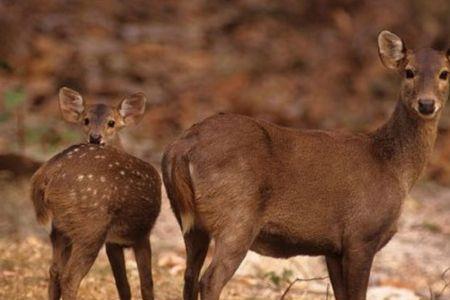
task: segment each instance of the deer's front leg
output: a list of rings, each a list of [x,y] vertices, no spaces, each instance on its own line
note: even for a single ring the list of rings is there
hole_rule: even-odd
[[[347,297],[344,299],[353,300],[366,300],[366,296],[371,267],[376,250],[372,245],[361,243],[351,244],[345,251],[343,262],[344,277]]]

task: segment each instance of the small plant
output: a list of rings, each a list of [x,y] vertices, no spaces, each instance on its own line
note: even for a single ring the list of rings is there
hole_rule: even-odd
[[[4,101],[4,111],[0,115],[0,122],[5,122],[10,120],[13,115],[15,117],[16,127],[16,139],[20,149],[24,152],[25,144],[25,122],[24,105],[26,98],[26,94],[24,89],[20,86],[13,88],[5,90],[3,97]]]
[[[265,274],[264,277],[267,277],[276,287],[280,287],[282,283],[289,282],[291,281],[293,275],[293,271],[289,269],[285,269],[285,267],[281,273],[282,274],[277,274],[276,272],[272,271]]]
[[[422,223],[422,227],[427,230],[433,233],[441,233],[442,231],[441,227],[437,224],[430,222],[426,221]]]

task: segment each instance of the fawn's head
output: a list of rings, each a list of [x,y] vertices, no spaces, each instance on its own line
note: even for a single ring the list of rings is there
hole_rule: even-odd
[[[79,93],[69,88],[64,87],[59,90],[59,106],[63,117],[67,122],[80,124],[86,133],[89,143],[100,144],[112,144],[117,138],[117,134],[119,130],[126,126],[139,123],[145,111],[146,96],[142,93],[136,93],[123,99],[117,107],[101,103],[87,105]]]
[[[434,119],[446,103],[449,92],[450,50],[445,53],[430,49],[421,49],[417,51],[413,51],[406,48],[404,42],[396,35],[388,31],[382,31],[378,37],[378,48],[380,57],[383,63],[387,68],[395,70],[403,77],[401,91],[401,100],[405,106],[417,116],[423,119]]]

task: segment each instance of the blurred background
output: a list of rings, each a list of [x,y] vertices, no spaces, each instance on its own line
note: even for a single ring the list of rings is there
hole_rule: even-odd
[[[71,0],[0,0],[0,155],[0,267],[0,299],[44,299],[50,253],[44,230],[36,226],[27,193],[29,177],[40,164],[57,152],[83,138],[78,129],[63,122],[57,104],[58,89],[63,85],[77,90],[87,99],[116,102],[127,94],[142,91],[149,99],[146,114],[141,124],[124,132],[125,149],[157,166],[164,146],[192,124],[216,112],[233,112],[261,118],[282,125],[302,128],[343,129],[353,131],[373,130],[389,117],[397,99],[400,81],[396,74],[384,68],[378,58],[376,36],[383,28],[395,32],[412,48],[428,46],[443,50],[450,46],[450,2],[446,0],[364,0],[297,0],[185,1],[113,0],[107,1]],[[375,265],[371,285],[382,290],[373,299],[420,299],[415,297],[450,299],[447,291],[441,292],[447,279],[442,274],[450,264],[450,191],[450,109],[446,108],[441,122],[436,148],[423,182],[406,203],[400,233],[380,256],[380,263]],[[286,266],[279,261],[266,261],[262,258],[250,257],[227,292],[225,299],[276,299],[293,278],[312,276],[316,270],[326,271],[319,260],[289,260]],[[178,229],[168,210],[163,212],[159,226],[155,231],[157,268],[156,283],[168,289],[160,289],[159,299],[179,299],[184,255]],[[82,292],[83,299],[102,299],[117,296],[104,254]],[[303,292],[314,287],[297,284],[288,299],[323,299],[328,283],[317,282],[316,292],[304,296]],[[399,294],[398,298],[390,298],[390,288]],[[108,283],[99,287],[98,280]]]

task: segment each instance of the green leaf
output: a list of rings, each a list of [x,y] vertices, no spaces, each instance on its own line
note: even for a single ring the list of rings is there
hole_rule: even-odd
[[[25,100],[26,96],[25,92],[23,88],[15,88],[17,89],[12,89],[6,90],[4,94],[5,106],[6,110],[11,110],[22,104]]]
[[[0,112],[0,123],[8,121],[11,118],[11,114],[7,112]]]

